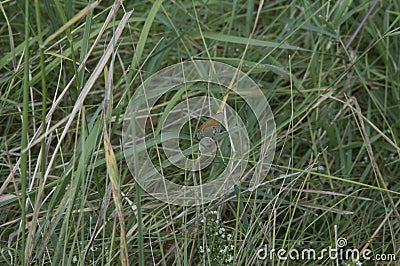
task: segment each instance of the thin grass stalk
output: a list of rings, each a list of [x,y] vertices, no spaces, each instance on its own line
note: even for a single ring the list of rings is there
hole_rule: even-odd
[[[157,0],[153,5],[146,20],[141,33],[131,64],[132,69],[135,69],[139,65],[140,61],[150,29],[156,15],[162,4],[163,0]],[[144,265],[144,247],[142,217],[141,194],[142,189],[138,183],[136,183],[136,202],[138,213],[137,212],[138,234],[138,242],[139,264],[140,266]],[[129,85],[133,78],[133,72],[129,72],[127,79]]]
[[[22,237],[21,261],[21,265],[25,265],[25,258],[24,254],[26,245],[26,206],[27,196],[26,194],[27,188],[26,184],[27,180],[27,170],[28,168],[27,153],[26,149],[28,141],[27,135],[28,131],[28,127],[29,89],[29,0],[25,0],[25,43],[24,66],[24,71],[23,94],[23,112],[22,123],[21,146],[21,212],[22,217],[21,221]]]
[[[71,49],[71,53],[72,65],[74,73],[75,78],[78,77],[78,73],[76,65],[75,50],[74,51],[73,39],[70,27],[67,27],[65,32]],[[60,1],[56,0],[54,1],[56,9],[59,14],[62,21],[63,25],[66,25],[68,23],[67,18],[61,5]],[[74,95],[74,99],[78,97],[79,93],[78,83],[76,83],[76,89],[75,91],[71,90]]]
[[[41,142],[40,161],[41,159],[41,177],[39,183],[38,192],[36,196],[33,213],[31,226],[29,230],[28,238],[26,244],[26,248],[24,253],[24,257],[27,264],[31,263],[31,256],[34,246],[33,242],[37,227],[37,221],[42,199],[44,187],[44,174],[46,170],[46,163],[45,165],[46,157],[45,151],[46,145],[46,139],[44,136]],[[40,73],[41,77],[42,99],[42,135],[45,136],[46,130],[46,116],[47,108],[46,110],[47,91],[44,60],[43,39],[41,28],[40,9],[38,0],[35,0],[35,10],[36,20],[38,35],[38,42],[40,58]]]
[[[144,248],[143,241],[144,243],[143,236],[143,232],[142,215],[141,196],[142,190],[139,184],[136,181],[136,201],[137,211],[138,237],[138,243],[139,261],[139,265],[142,266],[144,265]]]

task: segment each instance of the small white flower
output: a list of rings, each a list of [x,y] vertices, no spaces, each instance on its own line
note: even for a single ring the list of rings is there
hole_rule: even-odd
[[[232,240],[232,235],[230,234],[228,234],[227,237],[228,240]]]
[[[210,253],[211,252],[210,248],[207,248],[207,253]]]

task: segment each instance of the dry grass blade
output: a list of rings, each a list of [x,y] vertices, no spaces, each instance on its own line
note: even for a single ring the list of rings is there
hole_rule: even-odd
[[[96,39],[88,52],[86,56],[79,66],[78,71],[82,70],[82,69],[103,35],[104,32],[110,22],[115,15],[120,6],[120,1],[116,1],[111,10]],[[89,80],[93,77],[94,79],[90,87],[85,86],[80,95],[77,102],[80,100],[82,95],[83,99],[79,102],[83,103],[83,101],[89,92],[91,87],[105,65],[112,53],[108,53],[107,58],[104,57],[106,54],[105,52],[103,56],[99,61],[97,68],[101,71],[94,76],[95,72],[93,72]],[[46,122],[49,123],[53,114],[57,108],[70,87],[73,83],[77,77],[74,76],[69,82],[65,88],[57,99],[53,104],[46,117]],[[42,128],[45,125],[40,125],[31,139],[28,145],[27,149],[31,148],[38,143],[44,136],[40,136]],[[76,114],[77,110],[72,112],[70,118],[66,117],[60,121],[54,126],[46,132],[46,136],[55,130],[68,119],[67,125],[71,123],[75,114]],[[118,36],[116,34],[114,37],[116,42],[118,40],[122,32],[122,30],[125,26],[130,16],[133,11],[132,11],[125,14],[124,19],[120,23],[118,27],[122,27],[121,31]],[[20,164],[20,160],[18,160],[12,169],[12,170],[8,176],[7,181],[13,179],[16,172]],[[5,188],[4,184],[0,190],[0,195]],[[60,146],[57,146],[54,156],[55,156]],[[114,44],[113,39],[110,42],[110,44]],[[99,67],[100,63],[103,66]],[[110,48],[110,52],[113,51]],[[62,140],[65,136],[60,139]],[[52,162],[51,163],[49,169],[50,169]],[[75,103],[75,108],[77,105]],[[46,176],[49,174],[47,172]],[[85,92],[85,95],[82,94]]]
[[[248,49],[258,24],[259,17],[263,6],[264,2],[265,1],[261,0],[259,4],[258,9],[252,30],[246,44],[245,48],[235,72],[233,77],[228,86],[227,91],[223,98],[221,105],[217,113],[223,112],[228,98],[229,97],[229,93],[232,88],[243,63]]]
[[[96,67],[81,92],[76,102],[67,122],[57,145],[55,149],[52,157],[49,163],[45,176],[45,181],[49,173],[53,164],[58,151],[60,148],[62,141],[65,137],[72,123],[74,118],[77,113],[82,107],[84,101],[90,90],[101,73],[106,64],[111,56],[115,48],[117,42],[131,15],[133,11],[129,11],[131,12],[126,13],[120,22],[117,28],[113,37],[110,41],[104,53]]]
[[[98,218],[95,226],[92,232],[92,235],[85,249],[83,257],[83,260],[84,262],[88,255],[88,253],[93,244],[95,239],[100,232],[99,228],[100,228],[101,223],[102,223],[107,209],[110,201],[111,195],[112,189],[111,191],[111,186],[108,186],[106,193],[103,199]]]
[[[105,151],[106,163],[111,184],[111,188],[113,196],[114,201],[116,206],[116,210],[119,221],[120,227],[120,239],[121,261],[121,265],[129,265],[126,238],[124,217],[122,213],[121,186],[120,188],[120,178],[118,170],[114,152],[108,136],[106,128],[104,128],[104,147]]]
[[[361,250],[360,253],[360,254],[364,254],[364,252],[369,246],[373,241],[374,239],[378,234],[381,230],[392,214],[393,214],[394,210],[391,210],[385,217],[379,225],[372,234]],[[395,208],[397,208],[400,203],[400,199],[395,205]]]
[[[89,5],[82,10],[72,18],[58,30],[50,36],[48,37],[44,43],[44,46],[49,42],[55,38],[60,34],[70,27],[75,23],[85,16],[93,9],[97,6],[99,2],[95,2]]]
[[[387,194],[390,203],[396,216],[400,221],[400,215],[397,209],[397,205],[394,202],[392,197],[388,191],[385,181],[378,165],[375,158],[370,139],[368,135],[368,133],[365,127],[363,118],[361,114],[361,109],[355,97],[351,97],[352,102],[354,103],[357,115],[365,140],[365,141],[370,159],[372,163],[377,176],[378,176],[380,184],[386,191],[386,196]]]
[[[121,180],[119,173],[115,156],[107,131],[107,119],[110,115],[109,111],[110,111],[109,107],[111,95],[114,60],[113,57],[110,64],[110,73],[107,67],[104,68],[105,84],[106,82],[105,89],[103,111],[104,125],[103,123],[104,140],[104,144],[106,163],[108,171],[108,175],[110,179],[110,186],[107,191],[111,190],[116,208],[117,216],[119,220],[120,230],[120,242],[121,264],[125,266],[125,265],[129,265],[128,253],[127,248],[126,233],[125,220],[122,211],[123,208],[122,203]],[[103,215],[107,206],[103,210],[102,216]],[[107,198],[106,203],[107,205]]]

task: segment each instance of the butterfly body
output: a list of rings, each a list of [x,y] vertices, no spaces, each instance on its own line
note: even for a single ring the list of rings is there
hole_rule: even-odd
[[[219,122],[216,118],[220,119],[221,121],[222,117],[222,113],[218,113],[213,117],[207,119],[204,123],[200,125],[196,132],[197,137],[200,141],[203,138],[208,137],[214,139],[215,139],[220,132],[221,128],[221,126]]]

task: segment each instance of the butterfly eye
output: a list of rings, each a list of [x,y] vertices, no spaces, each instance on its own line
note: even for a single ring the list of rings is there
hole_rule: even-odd
[[[216,126],[214,126],[213,129],[213,139],[215,139],[215,138],[218,134],[220,132],[220,128]]]

